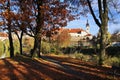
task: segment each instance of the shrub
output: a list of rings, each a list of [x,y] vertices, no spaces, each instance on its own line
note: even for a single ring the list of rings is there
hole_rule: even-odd
[[[87,55],[80,53],[75,52],[74,54],[69,54],[69,57],[75,58],[79,59],[83,61],[89,61],[91,57],[90,55]]]
[[[108,58],[104,60],[104,65],[111,66],[116,66],[120,67],[120,57],[108,57]]]
[[[50,51],[50,43],[42,41],[42,43],[41,47],[42,53],[49,53]]]

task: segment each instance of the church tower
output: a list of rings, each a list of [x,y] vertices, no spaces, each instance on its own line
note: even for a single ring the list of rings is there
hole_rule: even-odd
[[[90,32],[90,27],[87,19],[86,28],[86,30],[89,34]]]

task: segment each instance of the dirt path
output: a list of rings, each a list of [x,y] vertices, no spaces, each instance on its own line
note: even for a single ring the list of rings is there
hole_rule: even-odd
[[[22,56],[18,56],[12,59],[9,58],[5,59],[1,59],[0,62],[0,80],[115,80],[120,80],[120,76],[112,76],[114,75],[108,72],[113,72],[113,70],[109,68],[99,67],[93,65],[93,64],[85,62],[83,62],[79,60],[65,57],[51,56],[44,56],[40,59],[37,58],[33,59]]]

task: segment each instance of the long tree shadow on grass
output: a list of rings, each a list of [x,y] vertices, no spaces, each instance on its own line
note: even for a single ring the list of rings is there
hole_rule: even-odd
[[[4,65],[1,65],[0,63],[0,68],[4,68],[4,71],[2,71],[2,74],[0,69],[0,77],[1,78],[0,80],[107,80],[107,78],[102,77],[95,74],[92,74],[90,73],[92,70],[87,69],[83,67],[80,67],[77,63],[75,64],[68,62],[70,61],[66,61],[62,62],[62,58],[61,60],[60,58],[61,62],[57,59],[55,60],[59,62],[51,61],[55,59],[49,60],[48,61],[48,57],[46,57],[42,59],[33,59],[22,56],[18,56],[12,59],[3,59]],[[98,72],[93,72],[96,73]],[[6,72],[5,70],[6,68]]]
[[[41,75],[36,72],[32,70],[32,66],[30,70],[29,64],[23,65],[21,64],[21,62],[20,62],[16,60],[16,61],[9,59],[5,59],[3,60],[5,64],[4,69],[7,69],[7,71],[2,73],[2,77],[0,74],[0,78],[2,78],[0,80],[38,80],[36,79],[38,76],[39,80],[45,80],[40,77],[39,76]],[[23,58],[21,58],[24,60],[27,60]],[[17,58],[20,59],[20,58],[21,57]],[[27,67],[26,65],[27,65],[28,65]],[[22,64],[23,62],[24,63],[23,61]]]
[[[95,65],[89,62],[85,62],[78,60],[80,59],[76,59],[65,57],[60,57],[56,56],[58,57],[54,56],[44,56],[43,58],[47,60],[62,66],[71,71],[68,72],[71,72],[79,76],[79,75],[83,75],[85,77],[89,79],[89,78],[93,79],[94,77],[95,80],[98,79],[99,80],[100,79],[101,80],[102,78],[106,80],[110,78],[111,78],[112,80],[115,75],[117,80],[118,77],[118,80],[120,79],[120,75],[117,74],[120,74],[118,70],[116,74],[112,73],[115,71],[111,68],[109,68]],[[87,75],[83,73],[89,73]]]

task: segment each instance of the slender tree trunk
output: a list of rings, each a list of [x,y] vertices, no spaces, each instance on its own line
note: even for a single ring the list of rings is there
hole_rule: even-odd
[[[19,41],[19,45],[20,47],[19,49],[20,51],[21,56],[23,51],[22,48],[22,42],[23,34],[23,30],[20,34],[20,37],[19,35],[16,31],[15,33]]]
[[[14,49],[12,36],[11,31],[11,30],[10,28],[8,33],[9,37],[9,41],[10,51],[10,58],[14,57]]]
[[[21,35],[19,39],[20,49],[20,54],[23,55],[22,52],[23,52],[22,45],[22,40],[23,36],[23,32],[22,30]]]
[[[6,9],[8,12],[8,18],[6,19],[8,23],[7,22],[8,30],[8,36],[9,40],[10,52],[10,58],[14,57],[14,49],[12,36],[11,26],[11,22],[10,9],[10,0],[8,0],[7,7],[7,9]]]
[[[108,28],[107,30],[108,26],[108,11],[107,0],[98,0],[98,6],[99,14],[99,18],[98,20],[93,10],[91,5],[92,5],[90,1],[91,0],[87,0],[89,8],[94,19],[94,20],[99,27],[100,29],[100,34],[101,32],[100,37],[100,47],[99,60],[99,65],[102,65],[103,63],[106,52],[106,48],[107,38],[106,40],[107,36],[107,34]]]
[[[19,40],[20,48],[20,54],[22,55],[23,50],[22,49],[22,39]]]

